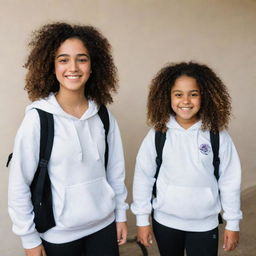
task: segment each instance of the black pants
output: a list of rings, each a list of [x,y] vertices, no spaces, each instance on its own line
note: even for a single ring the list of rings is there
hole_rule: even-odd
[[[47,256],[119,256],[119,250],[117,241],[116,224],[114,221],[113,223],[101,230],[88,236],[82,238],[71,242],[60,244],[54,244],[43,240],[43,245],[45,249]]]
[[[205,232],[188,232],[170,228],[162,225],[153,219],[153,229],[154,233],[158,246],[161,256],[184,256],[185,249],[187,256],[218,256],[218,227],[212,230]]]

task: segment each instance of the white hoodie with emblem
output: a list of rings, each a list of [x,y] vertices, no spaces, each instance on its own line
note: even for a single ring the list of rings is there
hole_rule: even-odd
[[[20,236],[24,248],[32,248],[38,246],[41,242],[41,237],[50,243],[63,243],[75,240],[93,233],[105,227],[114,221],[119,222],[126,221],[126,211],[129,206],[125,203],[127,192],[124,182],[125,175],[123,150],[118,126],[113,116],[109,112],[110,126],[108,137],[109,151],[108,165],[106,172],[104,165],[105,143],[105,132],[103,124],[98,115],[98,107],[93,101],[89,101],[89,107],[80,119],[66,113],[59,105],[52,93],[48,98],[34,102],[26,108],[26,115],[16,135],[12,161],[11,162],[9,182],[8,201],[9,213],[13,223],[13,232]],[[53,204],[53,209],[56,226],[44,233],[40,234],[36,231],[33,220],[34,216],[31,202],[30,185],[33,179],[39,160],[40,134],[40,121],[39,116],[35,107],[54,114],[54,142],[48,168],[52,186]]]
[[[227,221],[226,229],[237,231],[239,230],[239,222],[242,217],[240,209],[240,194],[241,170],[239,158],[234,145],[227,131],[220,131],[220,143],[219,154],[220,160],[219,181],[217,181],[214,175],[213,158],[209,132],[201,130],[201,121],[196,123],[188,129],[182,128],[176,121],[174,117],[171,117],[167,125],[168,129],[166,135],[166,139],[162,156],[162,163],[157,181],[157,196],[151,205],[152,189],[155,179],[156,165],[155,132],[152,128],[144,139],[137,156],[133,188],[133,202],[131,208],[137,219],[137,226],[144,226],[149,225],[149,218],[152,208],[154,209],[154,219],[161,224],[176,229],[187,231],[207,231],[213,229],[218,226],[218,213],[223,209],[223,218]]]

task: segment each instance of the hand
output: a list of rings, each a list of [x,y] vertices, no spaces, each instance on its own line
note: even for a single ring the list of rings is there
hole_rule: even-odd
[[[237,231],[232,231],[225,229],[224,234],[224,240],[223,247],[224,251],[230,251],[234,250],[237,246],[239,242],[239,232]]]
[[[144,245],[144,246],[149,247],[152,245],[152,236],[153,238],[152,233],[151,226],[138,226],[137,229],[137,241]]]
[[[47,256],[43,246],[41,243],[40,245],[34,248],[29,249],[25,249],[25,252],[26,256]]]
[[[127,232],[128,234],[127,227],[127,223],[125,222],[116,222],[117,234],[117,239],[118,245],[121,245],[126,243],[127,239]]]

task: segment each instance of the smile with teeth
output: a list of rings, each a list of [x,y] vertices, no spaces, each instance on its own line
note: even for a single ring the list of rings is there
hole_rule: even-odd
[[[71,79],[72,80],[77,79],[81,77],[80,75],[69,75],[65,76],[67,79]]]
[[[188,111],[192,109],[192,107],[178,107],[183,111]]]

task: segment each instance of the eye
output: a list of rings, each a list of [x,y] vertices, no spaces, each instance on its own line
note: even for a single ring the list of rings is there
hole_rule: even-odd
[[[68,59],[66,58],[62,58],[64,59],[59,59],[58,62],[61,63],[67,63],[68,61]]]
[[[180,93],[175,93],[174,96],[177,97],[181,97],[183,95]]]
[[[199,93],[192,93],[191,95],[192,97],[196,97],[199,96]]]
[[[88,61],[88,59],[86,58],[80,58],[79,57],[78,62],[83,63],[89,62]]]

